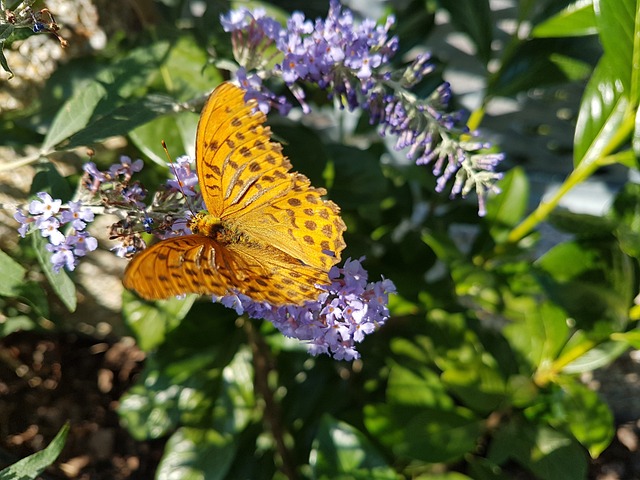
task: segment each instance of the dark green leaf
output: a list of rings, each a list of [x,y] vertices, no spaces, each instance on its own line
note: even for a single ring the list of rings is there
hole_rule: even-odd
[[[87,145],[112,136],[128,134],[132,130],[158,117],[176,111],[177,105],[174,100],[168,97],[160,95],[150,95],[142,99],[127,104],[105,114],[71,137],[68,143],[62,145],[63,148],[68,149]]]
[[[241,407],[236,414],[223,403],[233,388],[223,381],[222,372],[233,358],[239,346],[238,331],[234,324],[235,313],[212,305],[196,305],[174,329],[165,331],[165,341],[148,355],[142,377],[139,382],[121,399],[119,414],[132,436],[137,439],[160,438],[181,425],[205,429],[212,428],[215,408],[224,418],[219,421],[241,426],[246,414]],[[248,402],[246,393],[234,394],[233,402]],[[246,380],[247,376],[238,370],[233,373]],[[218,312],[217,319],[214,314]]]
[[[236,441],[233,436],[219,432],[213,429],[181,427],[174,433],[166,444],[164,454],[158,466],[155,478],[159,480],[169,480],[177,478],[185,480],[212,479],[212,480],[225,479],[227,471],[234,457],[237,448]]]
[[[514,420],[498,430],[489,448],[488,459],[499,465],[511,460],[515,461],[540,478],[547,480],[582,480],[586,478],[587,466],[586,458],[580,446],[569,437],[546,426],[540,425],[527,424]]]
[[[51,261],[51,253],[46,248],[47,241],[40,235],[36,233],[32,235],[34,249],[36,253],[40,265],[47,278],[52,289],[71,313],[75,311],[77,304],[77,298],[76,289],[74,284],[67,274],[63,267],[57,274],[53,269]]]
[[[103,115],[112,110],[116,103],[124,99],[130,99],[137,98],[146,94],[154,77],[160,77],[162,73],[169,73],[160,69],[168,54],[171,44],[169,40],[161,40],[126,50],[126,55],[113,61],[107,68],[103,69],[97,74],[96,79],[104,84],[109,93],[105,102],[101,102],[97,109],[98,114]],[[161,89],[166,92],[167,87]]]
[[[609,218],[597,215],[576,213],[563,209],[556,209],[551,214],[549,218],[551,224],[557,229],[563,232],[573,234],[582,239],[594,239],[609,238],[615,229],[615,223]]]
[[[253,372],[251,355],[247,349],[240,351],[222,372],[222,391],[213,407],[212,418],[204,418],[199,428],[182,428],[173,434],[166,447],[164,456],[158,468],[158,478],[175,478],[176,472],[180,472],[180,478],[205,478],[209,479],[226,478],[226,473],[233,461],[237,447],[238,436],[247,425],[252,417],[255,404],[253,388]],[[186,413],[196,404],[185,403],[182,408]]]
[[[36,168],[37,172],[31,184],[31,193],[35,194],[39,192],[47,192],[55,199],[61,199],[64,203],[72,199],[72,191],[66,179],[58,171],[55,165],[50,162],[43,162],[38,164]]]
[[[593,4],[593,0],[576,0],[554,16],[535,26],[532,32],[532,36],[540,38],[547,37],[555,37],[584,36],[598,33]]]
[[[10,37],[13,32],[15,28],[11,23],[3,23],[5,24],[0,24],[0,48],[6,39],[7,40]]]
[[[628,255],[640,259],[640,185],[633,183],[627,183],[621,191],[617,194],[609,216],[616,220],[617,226],[615,230],[615,234],[619,241],[621,249]]]
[[[184,299],[175,298],[156,302],[148,302],[140,299],[132,293],[125,291],[123,295],[123,314],[125,321],[134,334],[138,345],[143,351],[149,351],[158,347],[164,340],[167,332],[175,328],[188,313],[196,299],[197,295],[191,295]]]
[[[7,254],[4,251],[0,250],[0,271],[2,274],[0,277],[0,295],[7,296],[16,296],[20,287],[23,283],[26,269],[16,262]]]
[[[320,421],[317,433],[313,442],[310,462],[314,478],[321,479],[386,480],[394,480],[400,478],[364,434],[349,424],[338,421],[328,415],[324,415]]]
[[[597,338],[606,338],[610,333],[624,329],[628,321],[628,310],[631,304],[636,287],[631,259],[620,250],[618,244],[610,240],[568,242],[555,246],[535,263],[551,277],[552,282],[548,282],[547,289],[551,298],[564,308],[575,321],[577,328],[593,331]]]
[[[526,41],[518,45],[517,49],[505,62],[500,70],[490,79],[487,92],[488,96],[513,96],[520,92],[526,91],[532,88],[539,88],[564,82],[572,78],[573,73],[565,71],[564,66],[559,64],[554,60],[558,54],[562,57],[567,57],[574,47],[568,39],[547,39],[541,38]]]
[[[367,428],[378,440],[400,458],[420,460],[426,462],[448,462],[461,459],[465,454],[474,450],[482,429],[483,422],[476,418],[469,412],[461,408],[453,410],[444,410],[433,408],[403,406],[402,408],[390,405],[366,405],[364,412],[364,421]]]
[[[49,466],[57,459],[65,444],[69,428],[69,424],[65,424],[48,446],[44,449],[31,455],[0,471],[0,480],[34,480]]]
[[[553,422],[554,426],[560,426],[565,423],[569,430],[582,445],[587,448],[593,458],[597,458],[611,442],[615,432],[612,412],[596,393],[578,381],[566,378],[562,383],[562,390],[563,394],[559,401],[554,401],[553,407],[554,411],[559,413],[557,422]]]
[[[107,93],[102,84],[96,82],[92,82],[77,90],[75,95],[68,100],[61,108],[58,112],[44,139],[41,149],[45,154],[61,142],[85,127],[92,116],[96,106],[101,99]]]
[[[8,80],[13,79],[14,75],[8,64],[7,60],[4,54],[3,48],[4,44],[3,42],[0,42],[0,66],[2,66],[3,70],[6,71],[9,75]]]
[[[402,406],[418,406],[431,407],[446,410],[451,410],[454,406],[454,401],[447,393],[443,383],[440,379],[438,374],[431,370],[423,366],[421,367],[409,368],[405,365],[396,363],[392,365],[388,380],[387,391],[387,401],[391,404]],[[396,343],[396,353],[400,351]]]
[[[491,9],[488,0],[439,0],[439,3],[450,12],[452,23],[459,29],[464,32],[470,37],[476,48],[476,55],[486,66],[491,59],[491,45],[493,38],[493,33],[492,29],[494,21],[491,14]]]

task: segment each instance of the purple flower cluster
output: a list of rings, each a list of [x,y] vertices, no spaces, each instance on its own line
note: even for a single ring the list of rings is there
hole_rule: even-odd
[[[27,215],[20,211],[15,212],[14,218],[21,224],[18,230],[23,239],[31,229],[38,230],[43,237],[48,239],[47,249],[51,254],[51,262],[56,273],[63,267],[70,271],[75,269],[78,259],[97,248],[97,240],[86,232],[87,224],[93,221],[94,213],[89,209],[83,208],[81,203],[71,201],[64,207],[61,200],[52,198],[50,194],[40,191],[37,196],[40,200],[33,200],[29,205]],[[68,225],[66,233],[59,231],[64,225]]]
[[[322,288],[326,290],[314,301],[307,302],[302,306],[283,306],[277,307],[264,303],[255,302],[243,295],[230,295],[222,298],[221,303],[230,308],[234,308],[238,314],[246,313],[253,318],[263,318],[273,323],[285,336],[296,338],[309,344],[309,350],[313,355],[328,354],[339,360],[352,360],[360,357],[355,344],[362,342],[365,336],[373,332],[383,325],[389,317],[388,302],[388,295],[396,291],[392,280],[384,279],[377,282],[368,282],[368,274],[361,265],[362,259],[356,260],[347,259],[343,267],[333,267],[329,274],[332,284]]]
[[[450,179],[455,178],[451,195],[465,195],[475,188],[479,199],[479,215],[485,214],[484,202],[488,191],[496,191],[494,184],[502,175],[494,171],[502,156],[488,152],[487,145],[477,142],[464,142],[461,135],[469,135],[460,112],[449,113],[450,87],[446,82],[425,99],[418,99],[409,91],[435,69],[428,54],[419,55],[405,68],[394,71],[388,65],[398,49],[398,39],[388,34],[395,20],[390,15],[382,26],[367,18],[358,24],[350,10],[342,7],[338,0],[331,0],[327,18],[310,21],[301,13],[293,13],[284,27],[260,9],[252,10],[241,8],[220,17],[223,28],[232,35],[234,56],[240,67],[236,73],[238,80],[247,91],[247,99],[254,98],[264,113],[275,106],[284,115],[292,107],[284,96],[278,96],[263,85],[268,77],[280,77],[307,114],[310,110],[300,83],[309,82],[327,90],[330,97],[336,98],[341,106],[352,110],[359,108],[369,112],[370,123],[379,125],[381,135],[396,135],[395,149],[405,151],[407,157],[420,165],[431,165],[438,180],[436,190],[443,191]]]

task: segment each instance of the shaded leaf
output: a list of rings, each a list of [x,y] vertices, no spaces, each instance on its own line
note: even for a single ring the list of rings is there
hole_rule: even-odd
[[[14,296],[18,295],[19,289],[22,286],[26,269],[16,262],[7,254],[4,251],[0,250],[0,271],[3,273],[0,277],[0,295],[7,296]]]
[[[379,404],[377,405],[367,405],[364,410],[364,421],[367,428],[377,439],[399,457],[420,460],[426,462],[448,462],[461,459],[465,454],[474,450],[478,437],[482,430],[482,422],[474,417],[471,413],[460,408],[453,410],[444,410],[432,408],[406,406],[401,409],[391,405]]]
[[[142,350],[149,351],[159,346],[164,340],[167,332],[176,327],[187,314],[198,297],[197,295],[190,295],[183,299],[174,298],[155,302],[149,302],[141,299],[129,291],[123,291],[123,315],[125,321],[134,334],[138,345]]]
[[[0,480],[31,480],[35,479],[49,466],[57,459],[65,444],[69,429],[69,425],[67,422],[61,429],[51,442],[46,448],[27,457],[0,471]]]
[[[158,117],[175,111],[178,107],[172,98],[161,95],[150,95],[142,99],[132,102],[106,113],[72,136],[68,143],[62,145],[63,148],[69,149],[90,144],[112,136],[128,134],[131,130],[148,122]]]
[[[42,145],[41,150],[46,153],[61,142],[82,129],[86,126],[93,114],[96,106],[100,100],[107,92],[101,83],[95,82],[91,82],[82,88],[77,90],[75,95],[62,105],[48,130]]]
[[[587,463],[581,447],[568,436],[543,425],[534,425],[530,423],[524,423],[516,419],[498,430],[489,448],[487,459],[498,465],[504,464],[509,460],[515,461],[536,475],[536,478],[543,478],[549,480],[581,480],[586,477],[587,469]]]
[[[490,5],[488,0],[474,0],[470,1],[450,0],[439,0],[439,3],[450,12],[452,23],[460,30],[464,32],[470,37],[476,48],[476,55],[486,66],[491,58],[491,45],[493,38],[493,30],[492,32],[493,20]]]

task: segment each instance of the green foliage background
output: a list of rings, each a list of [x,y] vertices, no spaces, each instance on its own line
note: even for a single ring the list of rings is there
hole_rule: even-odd
[[[145,303],[124,292],[123,318],[148,358],[141,379],[120,401],[121,420],[135,439],[170,437],[156,478],[498,479],[524,475],[561,480],[585,478],[589,457],[598,457],[614,435],[613,417],[607,405],[578,379],[579,374],[607,366],[630,347],[640,348],[637,305],[640,232],[640,187],[632,182],[623,187],[605,216],[578,215],[556,209],[561,197],[606,165],[618,164],[637,171],[640,148],[640,6],[636,0],[546,1],[521,0],[517,9],[517,33],[496,47],[494,18],[488,1],[414,1],[383,4],[395,14],[402,52],[430,44],[436,11],[448,11],[453,28],[471,40],[486,83],[481,107],[470,115],[470,127],[482,127],[486,109],[494,100],[569,82],[585,85],[576,121],[573,170],[554,195],[531,209],[528,169],[505,162],[509,169],[500,184],[502,193],[489,199],[487,217],[478,219],[474,201],[452,200],[434,193],[434,180],[426,168],[379,161],[389,150],[361,121],[354,131],[341,131],[339,143],[320,131],[285,119],[271,121],[296,169],[308,175],[314,185],[326,185],[331,199],[340,205],[348,227],[345,257],[366,255],[371,279],[391,278],[398,287],[388,324],[361,344],[362,360],[350,364],[309,356],[301,345],[285,339],[268,324],[237,318],[233,311],[195,299]],[[218,16],[231,5],[210,1],[202,18],[191,17],[184,1],[157,1],[158,24],[110,40],[106,51],[61,65],[31,109],[0,115],[0,142],[20,150],[25,145],[39,145],[39,170],[31,188],[68,200],[79,177],[63,177],[46,157],[122,134],[128,141],[125,153],[146,159],[148,181],[166,176],[160,138],[180,154],[192,148],[198,109],[208,92],[224,78],[220,63],[231,59],[230,41],[219,25]],[[61,323],[44,297],[42,284],[24,279],[28,270],[41,268],[68,310],[76,309],[75,285],[69,275],[52,273],[36,236],[17,250],[0,254],[3,333]],[[267,7],[284,18],[286,10],[303,9],[310,18],[327,14],[328,2],[273,2]],[[570,235],[569,239],[540,252],[536,229],[544,220]],[[106,166],[123,151],[102,151],[95,160]],[[457,237],[461,225],[473,234],[464,247]],[[37,159],[3,159],[5,169]],[[16,314],[16,302],[29,307]]]

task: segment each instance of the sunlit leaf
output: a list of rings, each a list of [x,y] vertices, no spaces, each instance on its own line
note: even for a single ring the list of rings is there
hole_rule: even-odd
[[[318,431],[312,445],[310,463],[314,478],[323,479],[348,478],[356,480],[393,480],[401,478],[371,443],[363,433],[347,423],[338,421],[326,414],[320,421]]]
[[[535,26],[530,34],[535,37],[568,37],[590,35],[598,33],[593,4],[593,0],[578,0],[571,3],[557,14],[541,23]]]

